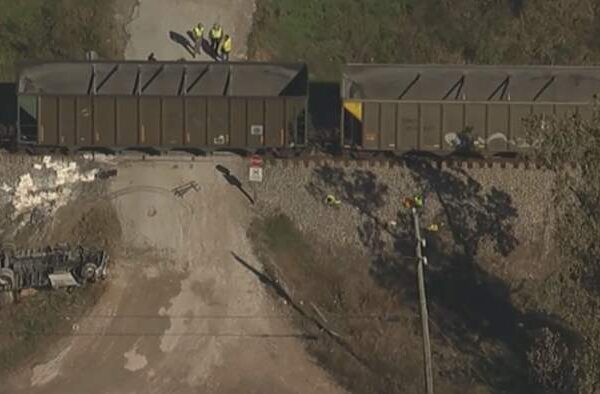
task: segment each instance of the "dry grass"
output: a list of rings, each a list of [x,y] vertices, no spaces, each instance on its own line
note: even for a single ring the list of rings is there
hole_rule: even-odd
[[[498,1],[494,0],[319,0],[258,0],[255,18],[255,27],[249,42],[250,58],[266,58],[281,61],[306,61],[317,78],[338,79],[340,65],[347,62],[403,63],[430,63],[537,64],[596,64],[600,58],[598,35],[599,5],[595,0],[527,0]]]
[[[379,286],[369,273],[369,260],[350,251],[334,249],[300,233],[286,216],[281,215],[256,221],[249,232],[258,257],[263,263],[266,273],[282,285],[296,305],[300,306],[306,316],[297,315],[297,323],[308,333],[317,337],[306,342],[307,351],[343,386],[352,392],[364,394],[375,393],[413,393],[422,392],[424,387],[421,346],[420,323],[412,302]],[[440,363],[436,376],[438,391],[446,393],[480,392],[477,384],[467,381],[458,375],[450,379],[443,375],[449,364],[458,365],[465,362],[447,343],[438,342],[435,356]],[[335,335],[329,335],[317,329],[311,319],[315,319]]]

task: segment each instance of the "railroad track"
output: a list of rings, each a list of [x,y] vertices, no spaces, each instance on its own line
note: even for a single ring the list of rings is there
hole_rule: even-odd
[[[428,154],[409,154],[401,155],[384,152],[372,152],[344,150],[340,155],[313,148],[274,152],[264,152],[256,154],[262,157],[266,165],[295,165],[316,166],[328,165],[332,166],[387,167],[403,167],[416,168],[420,166],[440,169],[453,168],[476,169],[533,169],[537,170],[550,169],[542,162],[526,156],[505,157],[493,156],[484,157],[478,156],[461,156],[453,155],[443,156]],[[213,152],[155,151],[124,150],[115,152],[80,151],[69,153],[60,150],[40,147],[21,148],[14,150],[0,149],[0,155],[4,157],[10,156],[18,160],[18,156],[26,157],[51,155],[56,158],[70,159],[85,158],[93,160],[97,156],[113,156],[117,158],[147,161],[205,161],[211,157],[236,155],[248,159],[253,155],[246,152],[239,152],[217,151]],[[565,167],[574,169],[578,167],[576,163],[571,163]]]

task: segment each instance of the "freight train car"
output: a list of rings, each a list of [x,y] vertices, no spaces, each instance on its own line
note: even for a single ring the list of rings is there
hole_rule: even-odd
[[[252,152],[300,146],[306,143],[306,125],[308,90],[307,67],[303,64],[234,63],[196,62],[133,62],[96,61],[92,62],[49,62],[21,65],[17,87],[18,103],[18,142],[42,146],[59,147],[75,150],[100,148],[117,150],[124,149],[244,150]]]
[[[523,120],[533,114],[556,115],[560,116],[578,113],[585,119],[591,118],[593,100],[600,91],[600,67],[428,65],[370,65],[352,64],[344,67],[341,88],[342,107],[341,126],[341,146],[371,151],[389,151],[400,152],[421,151],[439,153],[451,152],[462,146],[467,131],[470,135],[470,147],[487,154],[518,153],[528,150]]]

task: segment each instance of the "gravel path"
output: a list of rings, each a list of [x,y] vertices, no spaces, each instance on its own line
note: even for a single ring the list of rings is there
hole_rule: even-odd
[[[247,49],[246,42],[252,26],[252,18],[255,8],[254,0],[230,0],[226,1],[208,0],[139,0],[133,11],[132,19],[126,28],[130,38],[125,51],[125,59],[130,60],[144,60],[153,52],[157,60],[178,60],[182,58],[189,60],[194,59],[181,43],[189,40],[187,32],[200,22],[205,25],[205,38],[208,38],[208,31],[214,22],[220,23],[226,33],[232,37],[233,49],[231,60],[245,59]],[[212,60],[204,53],[195,60]]]

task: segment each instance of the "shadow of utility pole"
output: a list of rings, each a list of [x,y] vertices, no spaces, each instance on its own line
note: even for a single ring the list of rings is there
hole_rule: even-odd
[[[232,186],[236,187],[248,199],[251,204],[255,203],[254,199],[245,191],[240,180],[230,172],[230,170],[225,167],[221,165],[217,165],[216,170],[223,174],[226,181]]]
[[[357,361],[361,365],[371,372],[376,374],[375,368],[370,367],[366,361],[355,352],[352,349],[349,344],[344,341],[340,336],[329,329],[317,319],[309,314],[295,302],[284,288],[280,285],[278,281],[272,278],[266,274],[258,270],[245,261],[234,252],[230,252],[233,257],[237,262],[256,276],[262,284],[276,292],[277,296],[287,302],[301,317],[305,319],[317,328],[320,332],[324,333]],[[312,339],[318,339],[315,335]]]

